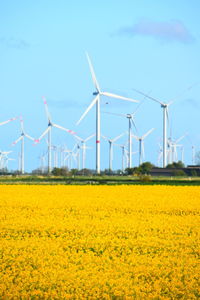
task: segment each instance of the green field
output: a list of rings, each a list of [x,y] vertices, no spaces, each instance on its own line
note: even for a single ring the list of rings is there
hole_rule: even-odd
[[[135,176],[80,176],[69,176],[65,177],[61,176],[33,176],[28,175],[24,176],[0,176],[0,184],[50,184],[77,185],[86,185],[84,184],[91,185],[95,184],[98,185],[118,185],[122,184],[133,185],[139,185],[137,184],[148,185],[200,185],[200,177],[155,177],[145,176],[141,177]]]

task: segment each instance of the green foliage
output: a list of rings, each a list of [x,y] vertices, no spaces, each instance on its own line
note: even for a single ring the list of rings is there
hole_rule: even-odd
[[[149,162],[145,162],[141,164],[138,168],[138,173],[141,174],[149,174],[152,169],[154,166],[154,165]]]
[[[73,175],[78,175],[79,174],[79,170],[75,168],[70,170],[70,175],[75,176]]]
[[[52,175],[57,176],[66,176],[70,173],[69,172],[68,168],[54,168],[52,171]]]
[[[185,172],[182,170],[174,170],[173,172],[174,176],[187,176]]]
[[[152,169],[155,166],[149,162],[145,162],[143,163],[138,167],[130,168],[126,168],[125,171],[127,175],[135,175],[133,174],[137,175],[144,174],[149,174]]]
[[[173,162],[172,164],[168,164],[166,168],[172,168],[176,169],[183,168],[185,167],[184,163],[181,161],[177,161],[179,162]]]
[[[135,167],[133,168],[126,168],[125,170],[125,174],[128,175],[132,175],[137,173],[137,169],[139,168]]]

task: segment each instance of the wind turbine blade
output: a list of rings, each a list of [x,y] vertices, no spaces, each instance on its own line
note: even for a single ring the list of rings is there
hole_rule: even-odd
[[[107,92],[102,92],[99,94],[106,96],[119,99],[131,102],[137,103],[140,101],[136,100],[135,100],[131,98],[129,98],[122,96]]]
[[[135,110],[131,115],[137,114],[136,113],[144,102],[145,102],[146,98],[146,95],[143,100],[139,103]],[[151,91],[148,93],[149,94]]]
[[[173,98],[172,97],[171,102],[174,102],[175,101],[187,91],[193,88],[194,86],[199,84],[200,82],[197,82],[193,83],[193,84],[189,86],[180,93]]]
[[[73,148],[72,150],[72,154],[76,148],[78,144],[76,143]]]
[[[0,126],[8,123],[17,119],[19,118],[17,117],[13,117],[15,118],[12,118],[3,122],[0,123]]]
[[[93,82],[98,93],[99,91],[100,93],[100,88],[97,80],[95,74],[91,61],[89,56],[87,52],[86,51],[86,55],[88,62],[90,70],[92,76]]]
[[[94,133],[88,137],[83,141],[86,142],[95,136],[95,133]]]
[[[52,126],[62,130],[72,135],[76,134],[75,133],[75,132],[69,129],[63,127],[59,125],[53,123]]]
[[[185,134],[176,140],[175,143],[176,144],[182,140],[187,134],[186,132]]]
[[[2,154],[0,155],[4,154],[2,155],[7,155],[12,152],[14,151],[4,151],[0,153]]]
[[[50,129],[50,125],[42,134],[36,141],[40,141],[49,131]]]
[[[12,146],[17,144],[23,137],[24,136],[20,136],[17,140],[12,143]]]
[[[24,132],[24,124],[22,116],[20,116],[20,121],[21,131]]]
[[[131,122],[134,127],[137,133],[137,128],[133,119],[131,117]]]
[[[153,129],[150,129],[147,133],[142,136],[142,139],[145,139],[151,132],[155,130],[155,128],[151,128]]]
[[[167,103],[167,105],[168,107],[175,102],[173,101],[171,101]]]
[[[124,136],[125,133],[123,133],[121,134],[113,139],[112,138],[112,142],[115,142],[116,141],[123,136]]]
[[[99,99],[99,95],[97,95],[93,100],[86,110],[82,115],[78,122],[75,124],[77,125],[81,122],[86,115],[98,100]]]
[[[165,104],[161,102],[161,101],[154,98],[138,90],[134,89],[133,90],[142,95],[162,105]]]
[[[137,140],[139,140],[139,137],[133,134],[132,133],[132,137],[136,139]]]
[[[101,136],[104,140],[109,141],[109,138],[103,135],[101,135]]]
[[[85,140],[77,135],[74,135],[75,138],[82,142]]]
[[[35,141],[35,139],[27,134],[25,133],[24,135],[29,139],[33,141]]]
[[[48,122],[51,122],[51,116],[49,112],[47,102],[45,97],[43,96],[42,96],[45,107],[46,117],[47,115]]]

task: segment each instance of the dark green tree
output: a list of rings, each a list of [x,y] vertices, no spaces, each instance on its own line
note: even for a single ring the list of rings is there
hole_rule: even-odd
[[[172,168],[176,169],[183,168],[185,167],[184,163],[181,161],[177,161],[179,162],[173,162],[172,164],[168,164],[166,168]]]

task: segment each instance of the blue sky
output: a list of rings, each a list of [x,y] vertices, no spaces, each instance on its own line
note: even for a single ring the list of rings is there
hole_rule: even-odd
[[[163,101],[168,101],[183,92],[181,96],[170,106],[170,120],[172,135],[175,140],[188,131],[188,137],[181,141],[185,148],[185,164],[191,164],[191,147],[192,143],[200,150],[199,116],[200,106],[199,98],[200,88],[198,84],[187,90],[190,85],[200,81],[199,75],[200,65],[199,55],[200,51],[200,26],[199,16],[200,4],[198,0],[156,1],[139,0],[123,1],[68,1],[60,0],[26,1],[0,0],[0,80],[1,84],[0,93],[0,107],[1,111],[0,122],[14,116],[22,114],[27,133],[37,138],[48,127],[42,97],[45,95],[54,122],[77,132],[79,136],[86,137],[95,131],[95,109],[91,110],[79,126],[74,125],[89,104],[93,97],[94,88],[85,54],[86,49],[91,58],[100,87],[104,90],[140,100],[144,98],[132,90],[139,89]],[[145,140],[145,159],[157,164],[158,144],[162,136],[162,111],[158,104],[146,99],[138,111],[135,120],[139,136],[153,127],[157,129]],[[0,127],[0,150],[13,150],[9,157],[17,159],[9,163],[9,168],[16,169],[18,164],[17,160],[21,145],[9,146],[19,135],[20,123],[16,121]],[[102,113],[102,133],[112,138],[127,130],[127,120],[119,117],[108,115]],[[33,147],[31,142],[27,141],[25,145],[25,169],[29,171],[39,166],[39,157],[46,148],[45,142]],[[116,113],[129,113],[134,111],[137,105],[124,102],[118,100],[102,98],[102,111],[108,111]],[[53,133],[53,144],[66,144],[68,148],[72,148],[74,144],[74,138],[56,129]],[[95,143],[92,139],[88,145],[94,148],[88,150],[87,167],[95,168]],[[108,168],[108,144],[102,140],[101,169]],[[113,167],[117,169],[121,167],[121,150],[115,147]],[[132,164],[137,165],[138,156],[134,155]],[[133,150],[137,150],[137,142],[133,142]],[[125,137],[118,142],[125,143]]]

